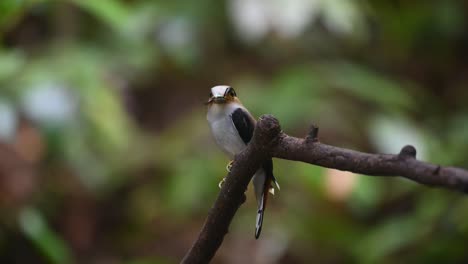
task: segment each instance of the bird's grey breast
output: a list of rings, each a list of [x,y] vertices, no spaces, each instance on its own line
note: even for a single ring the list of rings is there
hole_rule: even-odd
[[[207,116],[211,131],[214,137],[216,142],[230,157],[234,157],[234,155],[242,151],[246,146],[239,134],[231,118],[231,113],[238,108],[230,107],[218,107],[216,104],[209,109]]]

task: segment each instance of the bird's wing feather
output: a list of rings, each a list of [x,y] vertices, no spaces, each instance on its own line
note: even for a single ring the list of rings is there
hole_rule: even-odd
[[[255,121],[251,115],[245,110],[241,108],[237,108],[231,115],[231,118],[234,125],[241,138],[245,144],[249,143],[252,138],[254,129],[255,127]]]

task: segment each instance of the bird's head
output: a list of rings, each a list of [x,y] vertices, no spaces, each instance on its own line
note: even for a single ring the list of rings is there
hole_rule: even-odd
[[[232,87],[225,85],[218,85],[220,86],[215,86],[211,88],[210,96],[208,101],[206,103],[207,105],[218,104],[227,104],[233,102],[239,102],[235,91]]]

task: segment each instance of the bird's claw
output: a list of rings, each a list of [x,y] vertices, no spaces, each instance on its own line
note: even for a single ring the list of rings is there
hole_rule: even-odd
[[[234,161],[232,160],[227,164],[226,169],[229,172],[231,172],[231,169]],[[221,189],[224,182],[225,182],[225,178],[224,178],[218,183],[218,187]]]
[[[235,161],[232,160],[227,164],[226,169],[228,172],[231,172],[231,167],[232,169],[233,163]]]
[[[221,190],[223,183],[224,185],[225,179],[226,178],[224,178],[218,183],[218,186]]]

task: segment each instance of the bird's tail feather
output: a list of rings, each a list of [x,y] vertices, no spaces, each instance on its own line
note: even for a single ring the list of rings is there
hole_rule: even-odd
[[[280,191],[280,187],[274,176],[272,176],[272,178],[271,182],[273,182],[275,186],[274,186],[271,184],[270,183],[269,189],[269,193],[272,193],[270,194],[275,195],[275,188],[273,187],[276,187],[278,191]]]
[[[265,210],[265,204],[266,198],[265,200],[265,195],[262,195],[262,197],[258,207],[256,222],[255,237],[257,240],[260,235],[262,229],[264,212]]]
[[[258,208],[256,220],[255,239],[256,237],[257,240],[261,233],[263,222],[263,218],[266,207],[268,195],[269,191],[271,187],[272,178],[268,177],[265,181],[262,193],[260,197],[260,200],[258,204]]]
[[[255,191],[255,195],[257,200],[257,208],[258,208],[257,212],[255,234],[256,240],[260,235],[262,229],[264,214],[266,207],[267,203],[268,193],[272,193],[274,195],[274,186],[280,191],[280,187],[273,174],[272,169],[272,164],[271,160],[263,165],[263,170],[258,171],[254,176],[253,181]]]
[[[278,190],[279,192],[280,190],[280,186],[275,177],[273,175],[272,177],[272,181],[275,185]]]

